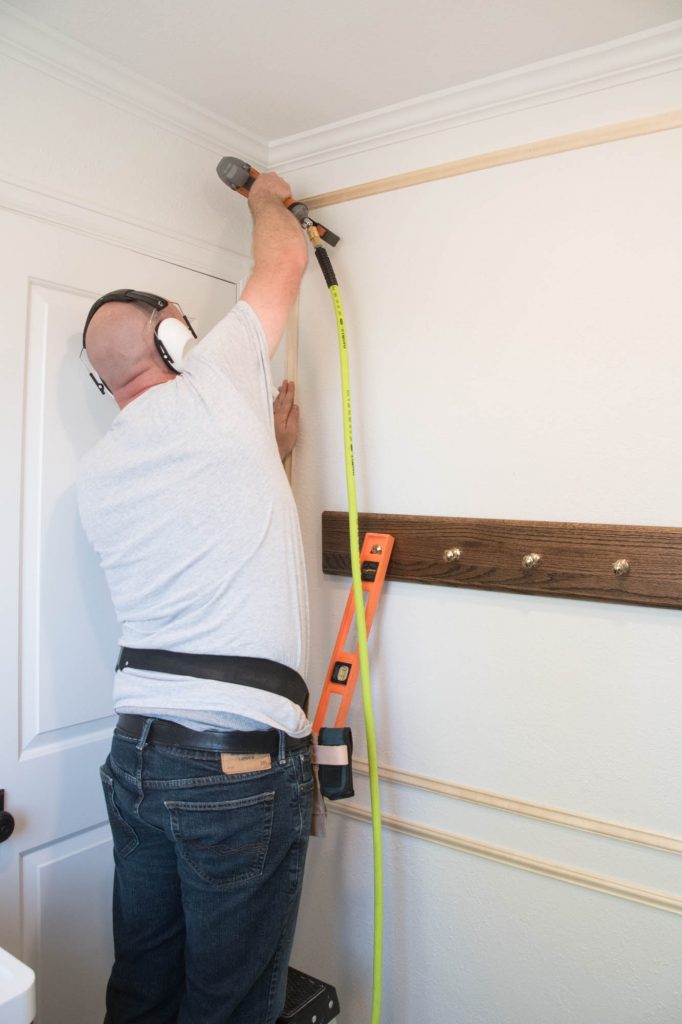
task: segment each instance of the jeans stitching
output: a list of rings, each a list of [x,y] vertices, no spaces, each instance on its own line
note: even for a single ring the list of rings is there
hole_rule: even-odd
[[[123,815],[117,804],[114,790],[115,782],[113,777],[109,773],[106,766],[101,766],[100,773],[110,824],[114,845],[116,849],[114,822],[118,823],[119,833],[127,837],[127,842],[119,843],[118,852],[119,856],[126,857],[139,845],[139,838],[134,829]]]

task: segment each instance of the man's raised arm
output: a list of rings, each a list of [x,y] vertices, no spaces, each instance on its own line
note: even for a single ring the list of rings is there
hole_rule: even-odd
[[[289,185],[274,172],[259,174],[251,187],[248,199],[253,219],[253,245],[254,267],[241,296],[253,308],[263,327],[271,356],[275,352],[284,330],[289,312],[297,294],[307,262],[307,246],[305,236],[297,220],[284,205],[284,200],[292,197]]]

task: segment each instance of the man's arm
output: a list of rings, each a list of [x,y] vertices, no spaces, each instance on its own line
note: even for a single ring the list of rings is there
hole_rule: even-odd
[[[270,355],[274,354],[283,333],[288,315],[296,296],[307,261],[306,239],[299,223],[282,202],[291,196],[289,185],[275,173],[265,173],[259,175],[251,187],[248,199],[254,223],[253,236],[254,268],[241,296],[254,309],[264,330]]]

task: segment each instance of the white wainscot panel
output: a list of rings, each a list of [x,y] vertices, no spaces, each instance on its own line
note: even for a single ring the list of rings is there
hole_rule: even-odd
[[[24,958],[36,969],[39,1024],[88,1024],[103,1019],[106,983],[113,959],[113,944],[111,936],[111,899],[113,866],[110,831],[106,824],[26,853],[22,859],[22,896],[26,912]]]
[[[113,398],[100,395],[89,379],[85,363],[79,359],[83,321],[94,297],[78,290],[40,282],[29,283],[29,322],[27,338],[27,379],[24,441],[24,483],[22,573],[22,669],[23,747],[55,740],[54,732],[60,730],[60,740],[79,735],[111,713],[111,683],[119,630],[101,569],[81,529],[77,509],[75,483],[78,460],[106,430],[117,411]]]

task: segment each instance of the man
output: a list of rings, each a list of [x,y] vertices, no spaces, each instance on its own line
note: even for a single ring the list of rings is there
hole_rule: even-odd
[[[114,841],[114,964],[108,986],[106,1024],[274,1024],[282,1010],[309,832],[313,786],[305,683],[308,623],[306,582],[297,514],[274,437],[269,358],[277,347],[308,258],[303,231],[282,203],[291,195],[288,185],[275,174],[262,174],[248,196],[254,224],[254,268],[238,305],[186,356],[181,373],[173,345],[189,338],[189,324],[177,303],[135,291],[109,293],[94,304],[85,326],[84,343],[92,366],[121,409],[111,428],[82,463],[78,491],[82,523],[102,562],[122,631],[122,650],[115,677],[114,702],[119,717],[109,757],[101,772]],[[275,412],[294,428],[293,392],[287,384],[275,402]]]

